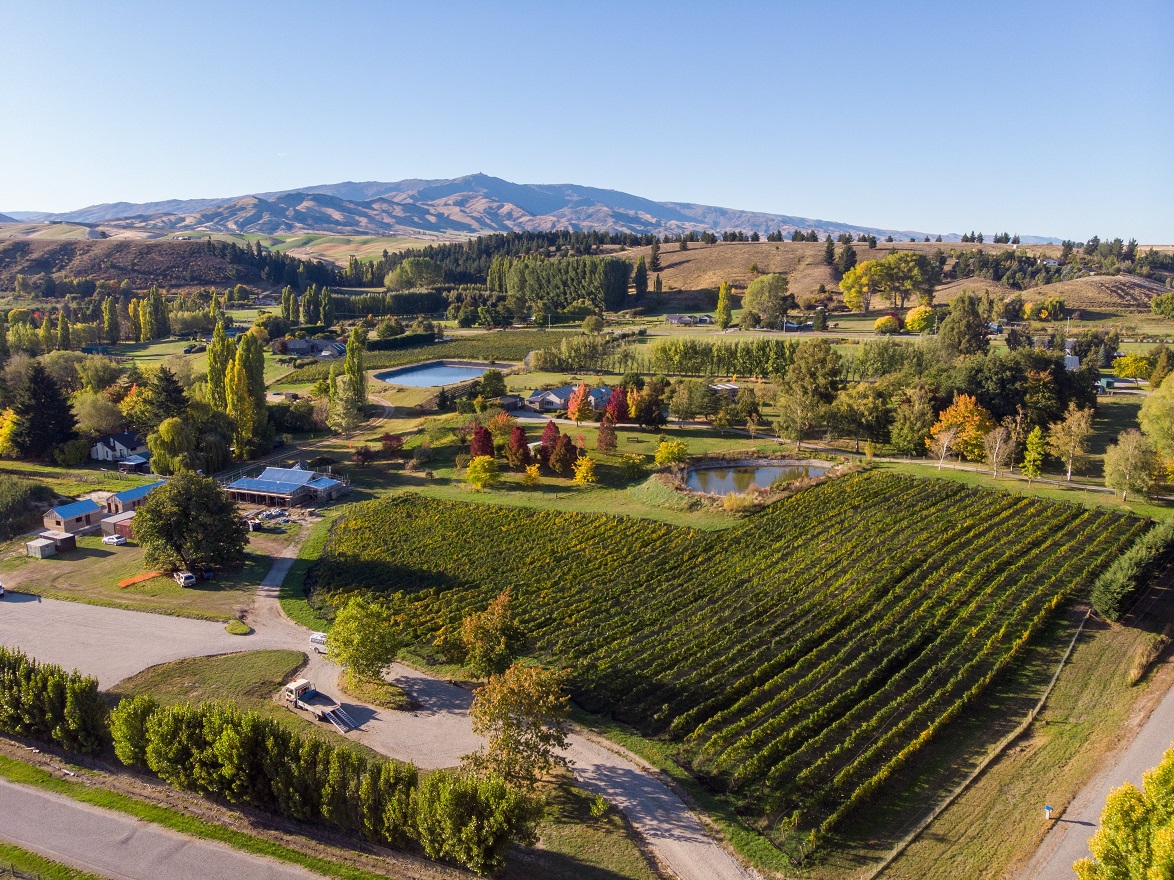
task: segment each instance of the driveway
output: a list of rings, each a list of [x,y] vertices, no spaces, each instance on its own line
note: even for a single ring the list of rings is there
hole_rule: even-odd
[[[1099,827],[1100,814],[1111,791],[1128,781],[1140,788],[1143,774],[1160,763],[1166,750],[1174,747],[1174,689],[1171,689],[1151,714],[1128,747],[1116,757],[1111,766],[1093,778],[1076,797],[1068,809],[1056,821],[1033,858],[1021,875],[1022,880],[1072,880],[1075,876],[1072,866],[1077,859],[1092,856],[1087,843]]]
[[[308,651],[308,630],[285,617],[277,600],[278,589],[298,550],[292,545],[278,558],[260,588],[249,621],[256,631],[250,636],[231,636],[218,624],[11,594],[0,603],[0,644],[17,645],[29,655],[97,676],[103,689],[152,665],[186,657],[272,648]],[[633,826],[681,880],[745,880],[751,876],[707,831],[680,798],[637,761],[576,734],[567,751],[578,784],[603,796],[626,814]],[[311,652],[305,675],[324,693],[338,700],[360,726],[349,736],[376,751],[426,769],[456,766],[464,755],[476,750],[483,741],[473,733],[468,713],[473,694],[396,663],[386,675],[424,707],[416,712],[395,712],[362,705],[345,698],[336,687],[340,669],[323,656]]]
[[[319,876],[294,865],[242,852],[215,842],[192,838],[120,813],[103,810],[66,797],[0,780],[0,837],[26,849],[83,870],[117,880],[240,880],[310,880]]]

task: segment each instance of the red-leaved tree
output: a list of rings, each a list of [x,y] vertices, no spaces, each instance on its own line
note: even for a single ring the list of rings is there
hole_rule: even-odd
[[[597,438],[597,449],[602,452],[609,452],[615,450],[617,443],[617,437],[615,427],[615,422],[610,413],[605,412],[600,425]]]
[[[612,391],[605,408],[605,415],[610,416],[613,425],[628,420],[629,416],[629,404],[625,390],[622,386],[616,388]]]
[[[475,458],[482,456],[494,457],[494,447],[492,435],[484,426],[477,426],[473,433],[470,443],[470,457]]]
[[[579,451],[572,442],[568,435],[561,434],[550,456],[550,467],[559,474],[565,474],[571,471],[578,456]]]
[[[548,421],[540,439],[540,446],[538,452],[539,458],[544,465],[549,463],[550,458],[561,435],[558,425],[553,421]]]
[[[512,430],[505,449],[507,461],[511,467],[516,468],[524,467],[530,464],[532,460],[531,452],[524,429],[520,426],[515,426]]]

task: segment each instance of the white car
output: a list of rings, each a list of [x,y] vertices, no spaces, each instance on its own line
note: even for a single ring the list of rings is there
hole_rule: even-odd
[[[174,573],[173,577],[177,584],[182,587],[188,587],[195,586],[196,582],[195,575],[191,572],[186,570],[182,570]]]
[[[102,537],[102,543],[105,545],[121,546],[126,544],[127,540],[124,536],[115,534]]]

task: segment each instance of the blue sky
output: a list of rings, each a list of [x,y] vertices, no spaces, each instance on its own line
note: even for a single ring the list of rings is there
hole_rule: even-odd
[[[661,200],[688,201],[929,232],[1006,231],[1083,239],[1095,233],[1174,243],[1174,3],[1165,0],[1105,3],[819,3],[444,3],[34,3],[0,0],[0,52],[6,82],[0,90],[0,210],[66,210],[104,201],[223,196],[348,180],[450,177],[480,171],[519,182],[570,182],[618,189]]]

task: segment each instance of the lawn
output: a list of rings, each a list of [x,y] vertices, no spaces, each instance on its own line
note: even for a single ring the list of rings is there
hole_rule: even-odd
[[[254,590],[269,568],[271,561],[268,556],[250,552],[244,568],[238,572],[220,573],[212,580],[198,580],[196,587],[182,588],[169,576],[162,576],[121,588],[118,582],[144,573],[143,550],[133,542],[122,546],[103,545],[99,537],[78,537],[78,549],[44,559],[33,559],[24,555],[24,544],[18,541],[8,544],[0,564],[6,586],[21,592],[34,593],[42,596],[174,615],[226,621],[238,617],[251,603]]]
[[[41,880],[102,880],[96,875],[84,872],[25,850],[17,846],[0,841],[0,877],[7,876],[16,877],[18,872],[26,877]]]
[[[45,485],[61,496],[71,497],[96,491],[120,491],[153,482],[153,478],[142,475],[123,475],[108,465],[102,466],[95,462],[90,462],[86,465],[70,468],[24,461],[0,460],[0,473],[30,479]]]

